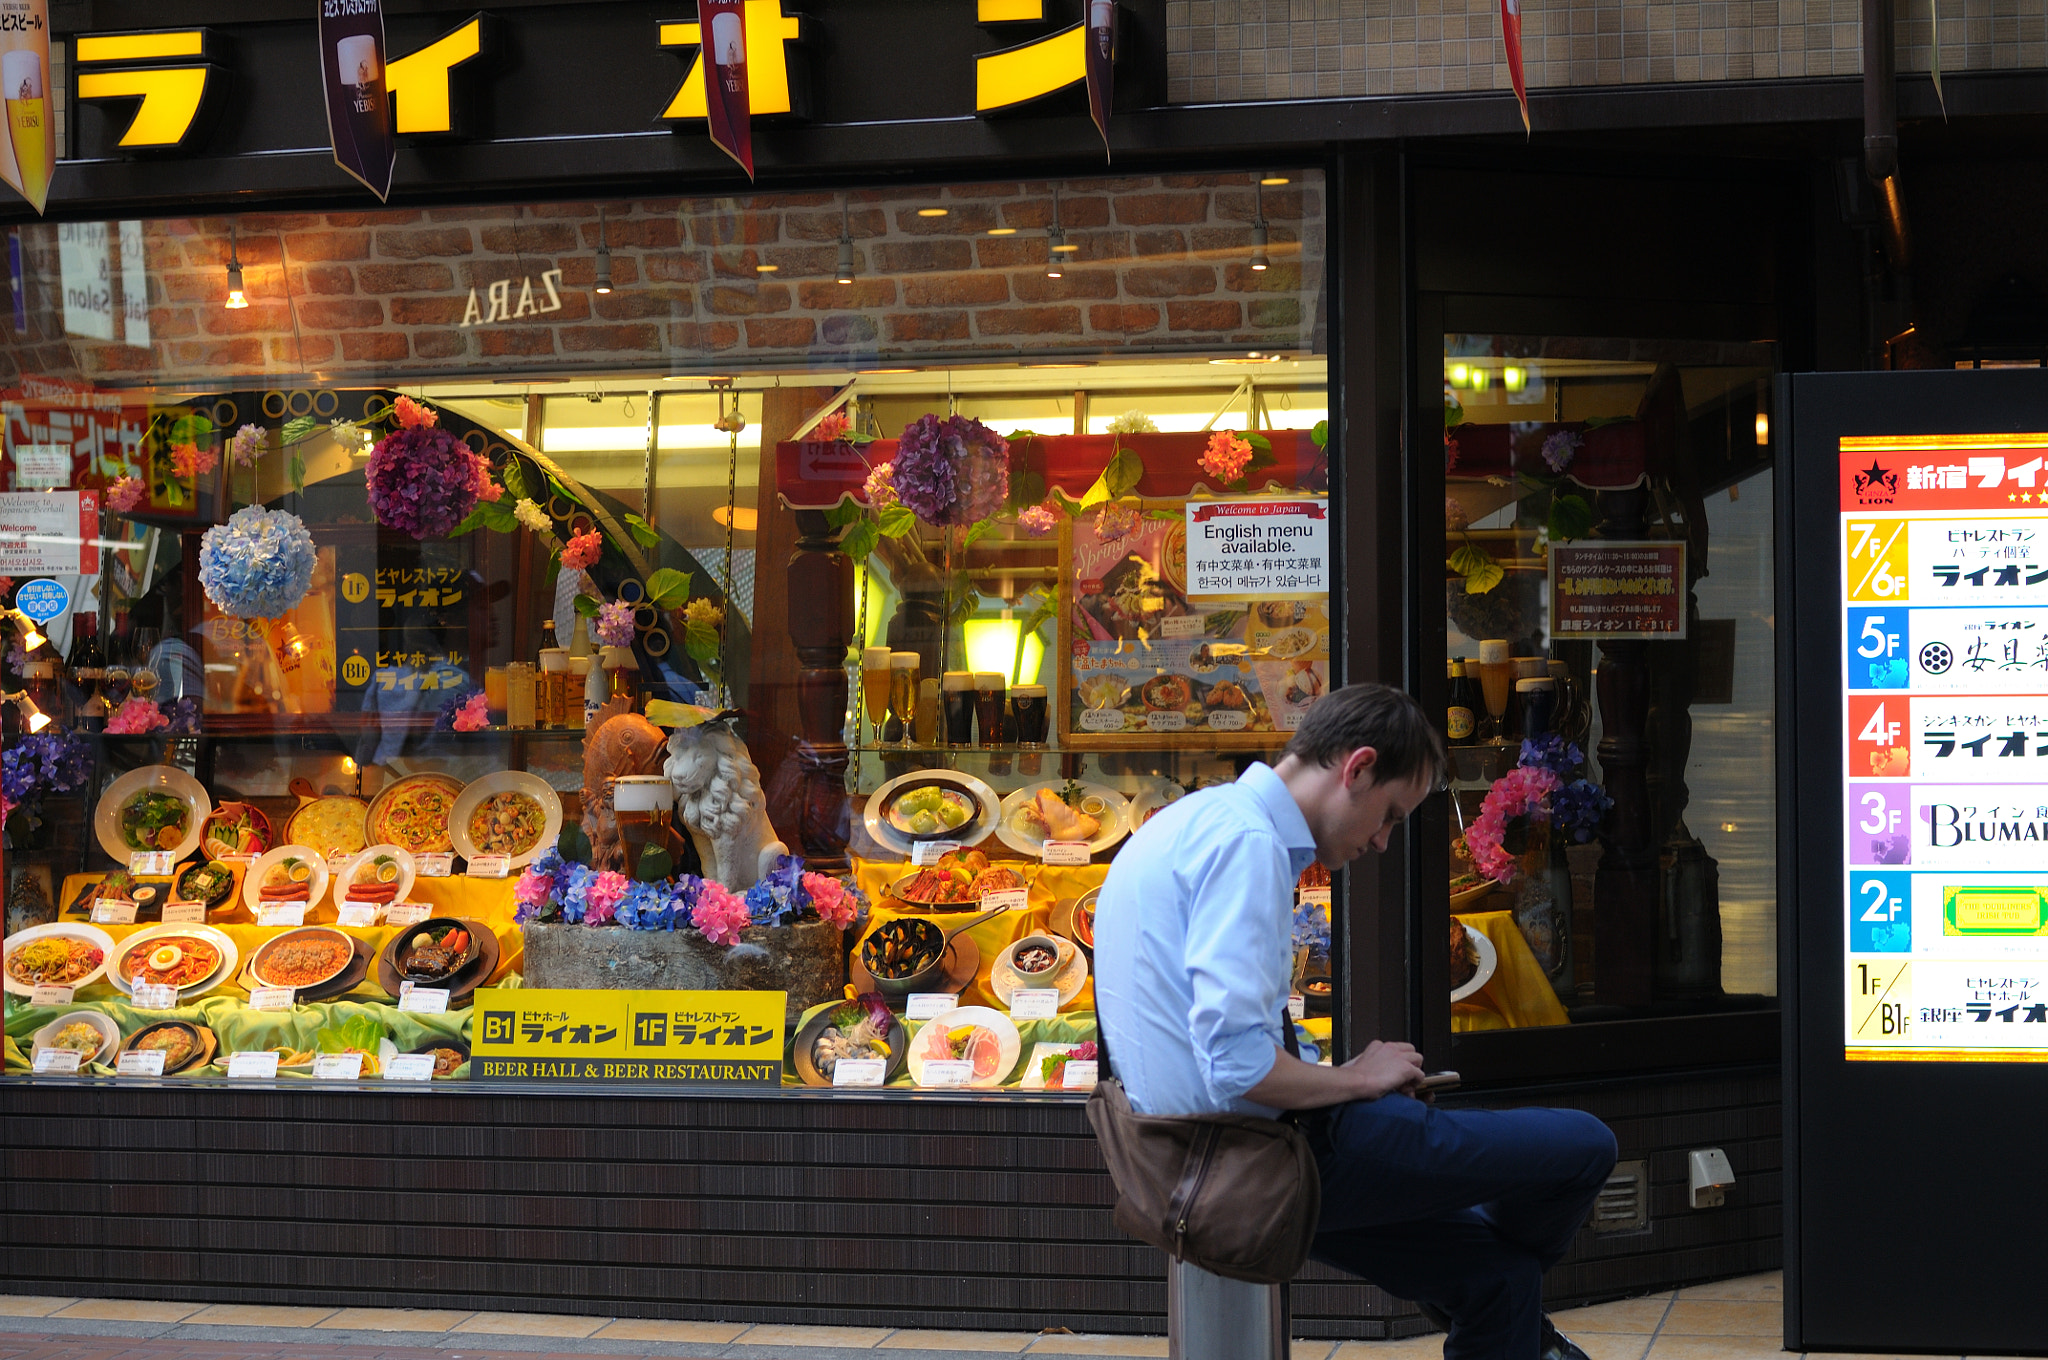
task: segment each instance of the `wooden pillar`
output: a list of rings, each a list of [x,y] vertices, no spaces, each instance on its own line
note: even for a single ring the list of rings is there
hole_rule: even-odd
[[[1641,1006],[1651,1002],[1659,896],[1659,854],[1647,780],[1647,727],[1650,691],[1647,641],[1602,641],[1596,688],[1603,733],[1598,752],[1603,783],[1614,804],[1602,831],[1603,854],[1595,878],[1595,999],[1602,1004]],[[1641,487],[1599,493],[1600,538],[1626,540],[1642,537],[1649,489]]]

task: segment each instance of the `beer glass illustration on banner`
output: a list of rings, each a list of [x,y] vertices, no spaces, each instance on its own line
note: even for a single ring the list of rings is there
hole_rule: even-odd
[[[351,114],[351,131],[358,146],[373,144],[381,132],[381,114],[383,94],[383,76],[376,37],[369,35],[354,35],[342,39],[336,44],[338,73],[341,84],[352,87]]]
[[[728,92],[739,93],[744,87],[746,57],[742,18],[732,11],[716,14],[712,22],[712,40],[723,75],[723,82]]]
[[[1105,60],[1112,59],[1116,20],[1116,0],[1090,0],[1088,28],[1100,56]]]
[[[0,54],[0,88],[4,88],[9,135],[21,178],[20,188],[24,197],[40,211],[47,199],[52,151],[43,55],[33,50],[17,49]]]

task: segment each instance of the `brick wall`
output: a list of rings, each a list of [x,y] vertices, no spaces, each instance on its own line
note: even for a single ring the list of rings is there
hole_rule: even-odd
[[[1272,268],[1251,270],[1255,188],[1247,177],[1170,176],[1076,181],[1062,187],[1060,212],[1073,251],[1060,280],[1045,276],[1052,186],[1014,182],[851,194],[847,221],[861,271],[850,286],[834,281],[842,216],[836,194],[787,194],[736,200],[648,200],[604,205],[615,292],[592,292],[599,230],[596,204],[244,216],[234,222],[251,307],[224,309],[229,219],[174,219],[147,223],[150,343],[142,347],[63,335],[56,227],[24,227],[32,326],[0,353],[0,379],[37,371],[107,383],[155,381],[211,385],[238,378],[351,382],[478,374],[631,368],[702,372],[754,366],[872,366],[899,360],[1306,348],[1313,342],[1325,242],[1322,185],[1313,175],[1263,192]]]
[[[1288,99],[1512,89],[1500,41],[1499,0],[1168,0],[1169,94],[1174,102]],[[1525,75],[1530,89],[1845,75],[1860,72],[1860,0],[1532,0],[1522,5]],[[2048,0],[1942,0],[1943,71],[2033,68],[2048,64]],[[1925,5],[1900,6],[1897,61],[1901,72],[1928,70],[1931,25]]]

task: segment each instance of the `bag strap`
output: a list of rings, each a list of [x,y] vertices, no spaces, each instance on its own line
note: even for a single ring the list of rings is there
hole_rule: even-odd
[[[1115,1075],[1111,1060],[1107,1035],[1107,1027],[1103,1020],[1101,997],[1099,991],[1096,998],[1097,1010],[1097,1021],[1098,1075],[1100,1079],[1111,1079]],[[1301,1055],[1292,1017],[1287,1007],[1283,1006],[1281,1016],[1284,1050],[1299,1061]]]

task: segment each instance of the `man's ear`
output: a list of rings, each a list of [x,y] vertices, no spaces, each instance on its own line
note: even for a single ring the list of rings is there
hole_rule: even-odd
[[[1363,778],[1369,787],[1375,777],[1373,770],[1377,760],[1376,749],[1368,746],[1355,749],[1347,756],[1340,767],[1341,785],[1347,792],[1351,790],[1356,779]]]

